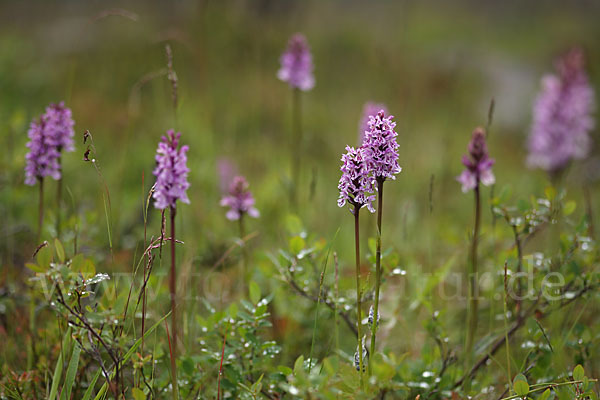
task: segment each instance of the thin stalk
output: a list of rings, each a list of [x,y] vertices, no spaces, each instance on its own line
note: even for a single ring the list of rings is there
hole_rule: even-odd
[[[588,185],[584,185],[583,189],[585,205],[586,211],[585,211],[588,222],[588,236],[594,240],[594,220],[592,202],[592,198],[590,189]]]
[[[176,366],[177,346],[176,301],[176,280],[175,282],[176,274],[175,241],[175,220],[176,208],[172,205],[170,209],[171,229],[171,267],[169,284],[171,300],[171,316],[173,344],[173,355],[171,358],[171,365],[174,379],[176,380]]]
[[[369,364],[369,373],[371,373],[371,361],[375,353],[376,336],[377,328],[378,313],[381,278],[381,231],[382,221],[383,199],[383,186],[385,179],[383,178],[377,178],[378,194],[377,223],[376,254],[376,275],[375,290],[374,305],[373,309],[374,313],[373,322],[371,326],[371,340]]]
[[[470,365],[472,358],[474,339],[478,321],[478,289],[477,284],[478,280],[477,255],[477,251],[479,235],[481,209],[479,184],[474,188],[475,208],[475,221],[471,246],[470,253],[468,277],[469,285],[469,298],[468,321],[468,328],[466,344],[466,367]]]
[[[503,305],[503,309],[504,313],[503,317],[504,321],[505,336],[507,367],[507,373],[508,387],[512,392],[512,378],[511,371],[510,356],[509,336],[507,309],[508,283],[507,261],[505,262],[504,269],[504,284]]]
[[[60,238],[61,226],[61,215],[62,195],[62,166],[61,157],[58,158],[59,169],[61,172],[61,178],[58,179],[57,186],[56,202],[57,206],[56,223],[56,234],[57,238]]]
[[[170,355],[171,363],[171,369],[172,391],[172,396],[174,400],[178,400],[178,391],[176,375],[175,366],[174,341],[173,343],[173,347],[170,338],[171,338],[169,333],[168,324],[165,319],[165,324],[167,336]]]
[[[218,381],[217,396],[217,400],[221,399],[220,398],[221,392],[221,384],[220,386],[223,368],[224,353],[225,349],[227,334],[227,332],[225,332],[223,339],[222,351],[220,363]]]
[[[362,321],[361,310],[362,306],[361,301],[362,296],[360,286],[360,252],[359,229],[359,215],[360,207],[355,205],[353,214],[355,218],[355,256],[356,278],[357,306],[357,341],[358,345],[357,349],[359,356],[359,368],[360,386],[361,390],[364,389],[363,374],[363,362],[362,339],[361,329]]]
[[[239,231],[241,243],[242,259],[241,267],[242,285],[242,290],[247,286],[248,256],[248,252],[246,247],[245,236],[244,213],[242,212],[238,221],[239,225]]]
[[[302,111],[301,102],[301,93],[298,88],[293,89],[292,108],[292,122],[293,126],[292,128],[291,153],[292,157],[291,158],[292,163],[291,168],[292,176],[292,180],[290,184],[290,189],[291,203],[294,207],[297,203],[298,191],[300,172],[300,167],[302,152],[302,124],[301,115]]]
[[[39,198],[38,221],[38,232],[36,242],[39,244],[41,238],[42,232],[43,223],[44,215],[44,181],[43,177],[39,177],[38,179],[39,183]]]

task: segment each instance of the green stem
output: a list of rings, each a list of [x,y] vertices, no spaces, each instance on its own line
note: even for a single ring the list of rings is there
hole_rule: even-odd
[[[371,339],[369,365],[369,373],[371,373],[371,361],[375,353],[376,336],[378,315],[379,311],[379,300],[381,280],[382,271],[381,270],[381,234],[383,203],[383,185],[386,178],[377,177],[378,196],[377,219],[376,257],[376,276],[375,289],[373,322],[371,325]]]
[[[479,237],[480,221],[481,208],[480,201],[480,194],[479,185],[477,185],[474,190],[475,204],[475,222],[471,246],[470,253],[468,280],[469,282],[469,298],[468,321],[468,328],[466,344],[466,366],[469,367],[473,356],[473,346],[478,320],[478,289],[477,284],[478,280],[477,255],[477,250]]]
[[[508,285],[508,273],[507,264],[505,261],[504,272],[504,287],[503,306],[504,316],[503,314],[505,333],[506,356],[507,368],[508,387],[512,390],[512,379],[510,359],[509,332],[508,325],[507,307]]]
[[[292,207],[297,205],[298,190],[300,173],[300,167],[302,152],[302,132],[301,115],[302,111],[301,104],[301,93],[298,88],[293,89],[292,108],[292,121],[293,127],[291,145],[291,156],[292,166],[291,164],[292,180],[290,183],[290,194]]]
[[[39,199],[38,222],[38,233],[36,241],[39,246],[39,244],[42,234],[43,222],[44,216],[44,181],[43,177],[39,177],[38,179],[39,183]]]
[[[363,374],[363,362],[362,339],[361,329],[362,321],[361,310],[362,306],[361,301],[362,296],[360,286],[360,252],[359,229],[359,215],[360,207],[355,205],[353,212],[355,219],[355,257],[356,279],[357,307],[357,341],[358,345],[357,349],[359,356],[359,368],[360,386],[361,390],[364,389]]]
[[[241,213],[239,220],[239,231],[242,248],[242,261],[241,266],[242,286],[243,290],[247,286],[248,260],[248,254],[246,246],[246,243],[244,239],[246,235],[245,231],[244,218],[244,213]]]
[[[170,209],[171,229],[171,267],[169,284],[171,300],[171,318],[173,345],[173,355],[171,358],[171,365],[175,382],[176,382],[176,367],[177,345],[177,335],[176,312],[176,274],[175,239],[175,219],[176,209],[173,205]],[[173,391],[177,390],[174,386]]]
[[[59,180],[58,178],[57,187],[57,195],[56,202],[57,206],[56,223],[56,234],[57,238],[60,238],[61,226],[61,213],[62,193],[62,175],[61,173],[61,177]],[[59,157],[58,160],[59,168],[61,172],[62,173],[62,168],[61,157]]]

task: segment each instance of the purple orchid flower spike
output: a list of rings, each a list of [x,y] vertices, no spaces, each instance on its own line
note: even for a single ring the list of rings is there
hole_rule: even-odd
[[[190,185],[187,179],[189,170],[187,166],[187,158],[186,154],[189,148],[185,146],[178,148],[181,133],[176,133],[172,130],[169,130],[166,135],[162,137],[158,145],[156,157],[155,157],[157,164],[153,172],[157,179],[155,189],[153,196],[155,200],[155,207],[160,210],[170,207],[175,208],[177,200],[189,204],[190,202],[186,192]]]
[[[250,191],[248,190],[249,184],[243,176],[236,176],[230,185],[228,194],[221,199],[220,205],[224,207],[230,207],[226,215],[227,219],[234,221],[242,218],[246,214],[254,218],[258,218],[260,215],[259,211],[254,207],[255,201]]]
[[[537,167],[554,174],[564,169],[573,159],[581,159],[587,156],[591,146],[590,131],[594,128],[595,124],[593,113],[595,106],[595,95],[584,69],[584,55],[581,49],[576,48],[569,51],[558,60],[556,67],[557,73],[545,75],[542,79],[542,89],[535,102],[533,112],[533,123],[528,143],[529,154],[527,162],[530,167]]]
[[[346,153],[342,156],[341,160],[343,164],[340,169],[343,172],[338,185],[340,192],[338,200],[338,206],[342,207],[347,203],[355,207],[355,212],[365,206],[373,213],[375,210],[372,203],[376,197],[372,194],[374,190],[367,165],[364,158],[364,151],[363,147],[356,149],[350,146],[346,146]]]
[[[485,131],[481,128],[476,128],[472,134],[472,138],[468,146],[469,155],[463,155],[462,162],[466,168],[457,179],[462,185],[462,191],[465,193],[478,187],[481,183],[487,186],[491,185],[495,182],[495,178],[491,168],[495,161],[489,157],[485,136]]]
[[[315,84],[315,80],[313,74],[313,68],[312,57],[305,36],[299,33],[295,33],[290,39],[287,48],[280,58],[281,67],[277,75],[280,80],[288,83],[292,88],[296,88],[303,91],[311,90]]]

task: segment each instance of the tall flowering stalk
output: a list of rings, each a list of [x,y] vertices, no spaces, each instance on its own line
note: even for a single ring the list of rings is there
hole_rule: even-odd
[[[384,110],[381,110],[374,115],[370,116],[368,124],[369,128],[365,133],[363,144],[364,152],[364,157],[372,184],[376,186],[378,202],[377,211],[376,269],[375,294],[373,312],[379,320],[379,300],[382,270],[381,265],[381,234],[383,203],[383,191],[385,179],[390,179],[395,180],[395,175],[401,172],[401,168],[398,163],[398,150],[399,146],[396,140],[397,136],[395,129],[396,124],[393,120],[393,116],[386,116]],[[374,355],[376,343],[376,336],[378,325],[375,323],[371,325],[371,336],[370,353]]]
[[[470,252],[468,275],[469,291],[468,324],[466,343],[466,357],[465,361],[468,367],[472,358],[472,352],[477,325],[478,317],[478,289],[477,285],[478,279],[477,250],[479,238],[481,208],[480,195],[480,184],[488,186],[495,182],[495,178],[491,169],[495,161],[490,158],[486,143],[486,135],[483,128],[477,128],[473,131],[471,140],[468,146],[468,155],[463,156],[462,163],[466,168],[456,180],[462,184],[462,191],[466,193],[470,190],[474,190],[475,210],[475,220]]]
[[[346,153],[341,157],[342,165],[340,169],[342,173],[338,186],[340,193],[338,200],[338,206],[343,207],[347,204],[352,206],[351,212],[354,216],[355,226],[355,261],[356,283],[357,309],[357,354],[354,358],[358,360],[357,367],[359,372],[361,388],[364,388],[363,376],[365,352],[360,350],[363,349],[362,320],[361,312],[362,308],[362,296],[360,284],[360,251],[359,228],[359,212],[361,208],[366,206],[370,212],[375,212],[372,204],[374,199],[373,190],[373,186],[365,160],[364,149],[347,146]]]
[[[59,181],[57,200],[60,208],[61,176],[61,151],[73,151],[74,122],[71,115],[71,110],[65,107],[63,102],[56,104],[52,104],[46,108],[46,112],[36,121],[32,121],[28,133],[29,141],[27,145],[29,151],[26,156],[25,177],[25,183],[32,186],[39,182],[39,208],[38,231],[38,241],[40,237],[43,223],[44,207],[43,203],[44,187],[44,178],[48,176]]]
[[[171,267],[169,283],[171,302],[171,312],[172,334],[174,347],[176,351],[177,339],[176,316],[176,285],[175,280],[176,276],[175,249],[176,232],[175,227],[176,204],[178,200],[184,203],[190,204],[186,192],[190,185],[187,178],[189,170],[187,166],[187,157],[188,145],[179,147],[180,133],[175,133],[174,130],[169,130],[159,143],[155,157],[156,165],[153,173],[156,177],[155,189],[153,195],[155,207],[161,210],[169,209],[171,226]],[[174,378],[176,376],[175,355],[170,360]]]
[[[247,215],[253,218],[258,218],[260,214],[258,210],[254,207],[255,202],[254,198],[249,190],[249,184],[243,176],[236,176],[232,181],[229,187],[228,193],[220,201],[221,206],[230,208],[226,214],[226,218],[232,221],[238,221],[240,238],[243,242],[245,235],[244,216]],[[243,260],[242,267],[242,274],[244,282],[247,280],[247,271],[248,257],[245,243],[242,249]]]
[[[72,118],[72,113],[70,109],[65,106],[63,101],[57,104],[52,104],[46,108],[46,112],[44,116],[47,120],[46,127],[49,137],[52,137],[58,151],[59,155],[58,161],[59,167],[62,171],[62,160],[61,156],[62,152],[71,152],[75,150],[74,143],[74,121]],[[62,176],[58,179],[56,196],[57,208],[56,228],[57,236],[60,236],[61,220],[62,190]]]
[[[312,56],[306,38],[301,33],[296,33],[289,40],[287,48],[280,58],[280,68],[276,76],[282,81],[288,83],[293,92],[292,107],[293,130],[291,144],[291,157],[292,163],[291,167],[292,177],[290,188],[290,196],[293,205],[297,200],[297,187],[299,184],[302,138],[301,100],[300,91],[309,91],[314,87],[315,81],[313,73],[313,67]]]
[[[595,124],[593,113],[595,106],[595,98],[594,91],[588,80],[585,70],[584,56],[581,49],[575,48],[564,54],[556,63],[556,74],[547,74],[542,79],[542,88],[535,102],[533,110],[533,122],[528,143],[529,154],[527,161],[529,166],[540,168],[548,172],[554,180],[572,160],[586,158],[591,146],[590,131],[594,128]]]

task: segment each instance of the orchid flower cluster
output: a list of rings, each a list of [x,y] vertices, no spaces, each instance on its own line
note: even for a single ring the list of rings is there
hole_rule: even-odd
[[[187,178],[189,170],[187,166],[187,152],[189,148],[185,145],[178,149],[181,133],[175,133],[174,130],[169,130],[166,135],[162,137],[157,149],[155,159],[157,164],[153,172],[157,179],[153,196],[156,208],[161,210],[170,207],[175,209],[177,200],[190,204],[190,202],[186,192],[190,185]]]
[[[465,193],[471,190],[478,188],[481,182],[485,187],[495,183],[495,177],[491,169],[496,160],[489,157],[489,153],[487,148],[485,131],[481,128],[476,128],[472,134],[472,138],[468,145],[468,155],[463,155],[462,162],[466,168],[457,179],[462,185],[462,191]]]
[[[398,163],[398,150],[399,146],[396,140],[397,136],[395,129],[396,124],[393,120],[393,116],[385,116],[385,110],[380,110],[373,115],[369,116],[368,128],[364,133],[362,145],[356,149],[350,146],[346,147],[346,152],[341,159],[343,163],[341,168],[342,174],[338,186],[339,191],[338,206],[342,207],[347,203],[353,205],[356,210],[366,206],[371,213],[375,211],[373,204],[376,188],[375,184],[378,180],[395,179],[395,175],[402,171]]]
[[[585,158],[589,152],[591,146],[590,131],[596,126],[592,114],[595,107],[595,101],[594,90],[590,84],[584,68],[584,56],[581,49],[575,48],[563,55],[558,61],[556,65],[557,74],[547,74],[542,79],[542,89],[535,102],[533,110],[533,123],[528,143],[529,153],[527,161],[529,166],[540,168],[551,173],[557,172],[565,168],[571,160]]]
[[[311,90],[315,86],[315,81],[313,73],[313,68],[312,56],[305,36],[299,33],[295,33],[289,40],[287,48],[280,58],[281,67],[278,72],[277,76],[281,81],[286,82],[293,88],[303,91]]]
[[[241,219],[246,214],[254,218],[258,218],[260,214],[258,210],[254,206],[255,200],[251,192],[248,190],[249,184],[243,176],[236,176],[231,183],[229,187],[228,194],[221,199],[220,204],[221,206],[230,208],[226,214],[227,219],[233,221]]]
[[[62,103],[56,104],[52,104],[46,108],[45,113],[36,121],[32,121],[28,132],[28,136],[30,140],[27,144],[29,151],[26,156],[25,179],[26,185],[35,185],[38,180],[43,178],[49,176],[56,180],[61,179],[61,172],[60,159],[62,151],[70,152],[74,151],[74,144],[73,140],[74,134],[74,123],[71,110]]]

